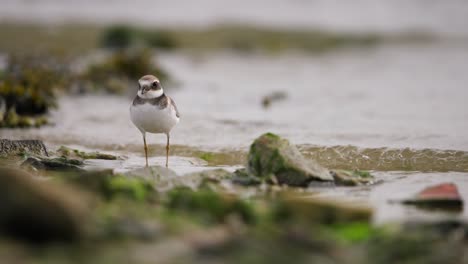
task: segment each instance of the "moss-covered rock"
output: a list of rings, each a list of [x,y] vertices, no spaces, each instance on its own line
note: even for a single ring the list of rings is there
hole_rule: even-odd
[[[374,183],[373,182],[373,176],[367,171],[363,171],[355,170],[351,171],[345,170],[333,170],[331,171],[330,171],[337,185],[350,186],[366,185]]]
[[[103,153],[97,152],[86,152],[75,149],[69,148],[65,146],[61,146],[57,151],[57,153],[63,157],[71,158],[88,159],[96,159],[111,160],[115,160],[119,158],[115,155]]]
[[[289,143],[289,141],[271,133],[267,133],[256,139],[251,146],[248,157],[248,172],[258,177],[262,178],[275,177],[279,184],[285,184],[295,186],[305,186],[312,181],[333,181],[333,178],[327,169],[312,160],[306,160],[295,146]]]
[[[84,234],[88,211],[85,196],[73,189],[63,186],[58,186],[49,182],[33,180],[32,176],[18,170],[4,167],[0,169],[0,193],[2,193],[2,198],[0,202],[0,232],[17,239],[21,239],[33,242],[68,241],[75,241],[81,238]]]

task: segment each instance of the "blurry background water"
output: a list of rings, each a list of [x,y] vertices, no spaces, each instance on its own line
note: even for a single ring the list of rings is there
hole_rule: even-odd
[[[71,21],[84,22],[119,22],[142,23],[154,26],[171,26],[180,25],[201,26],[216,23],[236,22],[285,27],[317,27],[338,30],[394,32],[413,30],[420,30],[440,33],[446,35],[460,35],[467,36],[466,26],[468,22],[468,3],[463,0],[448,0],[444,1],[430,0],[357,0],[353,1],[333,0],[278,0],[228,1],[204,0],[200,1],[180,0],[173,1],[153,0],[138,0],[134,1],[116,0],[86,0],[82,1],[62,0],[3,0],[1,4],[0,17],[5,18],[24,21],[43,22],[67,22]]]

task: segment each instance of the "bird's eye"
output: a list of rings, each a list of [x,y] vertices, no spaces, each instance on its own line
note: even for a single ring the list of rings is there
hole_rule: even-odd
[[[158,86],[158,82],[153,82],[152,85],[153,88],[157,88]]]

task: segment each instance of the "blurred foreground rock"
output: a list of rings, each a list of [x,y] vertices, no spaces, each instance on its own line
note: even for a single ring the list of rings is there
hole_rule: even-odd
[[[285,184],[293,186],[305,186],[312,181],[333,181],[334,179],[328,170],[312,160],[305,159],[296,147],[287,140],[271,133],[267,133],[256,139],[251,146],[248,156],[248,172],[258,177],[263,178],[275,177],[279,184]]]
[[[297,195],[286,193],[282,195],[278,209],[277,215],[288,218],[292,217],[297,218],[301,218],[311,224],[317,223],[326,224],[346,223],[355,222],[370,222],[372,217],[373,212],[371,208],[364,206],[344,203],[337,201],[309,196]]]
[[[73,189],[63,186],[58,186],[52,183],[35,180],[25,172],[18,170],[4,167],[0,169],[0,192],[2,197],[0,200],[0,229],[2,233],[16,239],[25,240],[31,242],[50,242],[55,241],[70,242],[79,240],[83,235],[85,231],[85,227],[88,211],[83,195]]]
[[[125,176],[142,178],[148,180],[167,180],[172,179],[178,177],[176,173],[172,170],[168,168],[160,166],[152,166],[148,167],[145,167],[127,172],[126,171]]]

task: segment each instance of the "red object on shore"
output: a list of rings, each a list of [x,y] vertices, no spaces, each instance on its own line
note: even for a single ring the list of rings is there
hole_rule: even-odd
[[[456,185],[452,183],[444,183],[433,186],[427,187],[412,198],[401,201],[405,204],[417,206],[424,209],[436,209],[459,212],[463,211],[463,200],[459,193]]]
[[[429,187],[417,194],[416,199],[421,200],[462,200],[462,199],[455,184],[451,183],[443,183],[441,184]]]

